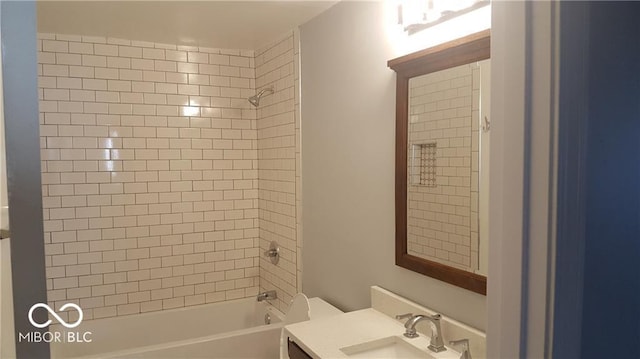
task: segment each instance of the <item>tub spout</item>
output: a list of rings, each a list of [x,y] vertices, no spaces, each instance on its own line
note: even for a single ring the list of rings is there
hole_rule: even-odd
[[[275,290],[273,290],[264,292],[258,294],[256,298],[258,302],[260,302],[266,300],[270,300],[277,299],[277,294]]]

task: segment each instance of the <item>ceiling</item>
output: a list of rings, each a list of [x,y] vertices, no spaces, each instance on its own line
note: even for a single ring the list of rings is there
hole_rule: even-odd
[[[38,21],[38,32],[51,33],[74,34],[120,38],[163,43],[221,48],[256,49],[279,37],[286,32],[304,23],[336,3],[338,1],[37,1]]]

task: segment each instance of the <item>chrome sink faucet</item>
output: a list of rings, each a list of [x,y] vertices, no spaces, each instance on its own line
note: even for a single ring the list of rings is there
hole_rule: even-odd
[[[419,336],[416,331],[415,327],[418,322],[425,320],[429,321],[431,325],[431,340],[428,349],[434,352],[441,352],[446,350],[442,336],[440,323],[441,315],[437,314],[425,316],[426,315],[414,315],[411,313],[401,315],[397,315],[395,319],[404,319],[408,318],[404,325],[406,330],[403,336],[410,338],[415,338]]]

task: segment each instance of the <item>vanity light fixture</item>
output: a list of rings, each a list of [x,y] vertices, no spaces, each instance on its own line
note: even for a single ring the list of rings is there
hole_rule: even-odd
[[[490,4],[490,0],[402,0],[398,6],[398,24],[403,26],[405,31],[410,35],[454,18],[461,15],[465,14]]]

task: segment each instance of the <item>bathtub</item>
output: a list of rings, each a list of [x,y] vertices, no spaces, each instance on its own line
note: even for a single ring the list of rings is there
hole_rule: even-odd
[[[51,343],[52,358],[240,358],[270,359],[279,357],[279,341],[281,329],[283,325],[283,314],[265,302],[258,302],[253,298],[237,300],[163,311],[120,317],[86,321],[72,331],[80,333],[90,332],[91,343]],[[50,331],[71,331],[59,326],[52,326]],[[265,324],[265,317],[270,318],[270,324]]]

